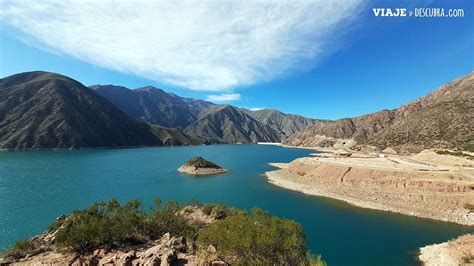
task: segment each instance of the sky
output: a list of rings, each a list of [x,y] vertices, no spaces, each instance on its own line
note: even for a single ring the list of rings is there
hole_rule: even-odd
[[[470,0],[438,0],[428,1],[406,0],[364,0],[238,1],[111,1],[107,0],[95,1],[78,0],[66,1],[16,1],[2,0],[0,4],[0,78],[21,72],[39,70],[56,72],[73,78],[88,86],[96,84],[111,84],[124,86],[132,89],[152,85],[181,96],[197,98],[251,109],[270,108],[314,118],[333,119],[356,116],[384,109],[392,109],[426,94],[440,86],[474,70],[474,3]],[[374,15],[373,8],[405,8],[413,11],[417,8],[444,8],[445,14],[450,9],[463,9],[464,17],[391,17]]]

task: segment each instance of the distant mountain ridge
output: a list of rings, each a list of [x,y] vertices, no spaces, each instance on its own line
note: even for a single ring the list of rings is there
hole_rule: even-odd
[[[338,143],[347,143],[353,145],[361,144],[374,146],[382,150],[389,147],[401,152],[416,152],[428,148],[457,148],[473,150],[474,142],[474,73],[471,73],[454,81],[442,86],[433,92],[393,110],[384,110],[374,113],[353,118],[348,118],[331,121],[323,121],[293,135],[282,142],[287,145],[311,147],[324,146],[332,146]]]
[[[206,111],[199,119],[184,129],[185,133],[204,137],[207,142],[228,143],[245,143],[268,142],[280,142],[280,134],[271,128],[259,122],[251,116],[241,109],[228,105],[224,106],[219,106]]]
[[[221,106],[207,101],[181,97],[150,86],[131,90],[125,87],[110,85],[98,85],[87,87],[75,80],[59,74],[40,71],[21,73],[0,79],[0,149],[21,149],[111,147],[182,145],[196,145],[218,143],[239,143],[278,142],[285,136],[284,129],[278,128],[272,120],[267,118],[263,119],[247,110],[231,106]],[[279,112],[278,119],[285,119],[285,114]],[[295,120],[298,125],[294,128],[301,128],[300,122]]]
[[[13,75],[0,80],[0,148],[5,149],[73,148],[100,147],[149,146],[174,145],[195,145],[203,142],[195,138],[187,136],[176,130],[148,124],[126,115],[107,100],[75,80],[55,73],[37,71]]]
[[[187,134],[197,136],[204,139],[206,143],[245,143],[268,142],[278,142],[292,134],[320,120],[311,119],[296,115],[288,115],[276,110],[268,109],[253,111],[232,106],[217,105],[207,101],[181,97],[151,86],[132,90],[124,87],[109,85],[96,85],[90,87],[129,115],[149,123],[183,130]]]
[[[290,114],[286,114],[280,111],[273,109],[262,109],[255,111],[247,111],[249,115],[258,121],[268,126],[274,130],[278,133],[281,139],[288,137],[306,128],[319,122],[324,120],[317,119],[307,118],[303,116]]]
[[[180,97],[174,94],[168,93],[160,89],[150,86],[131,90],[125,87],[109,85],[96,85],[90,87],[115,105],[120,109],[131,116],[142,120],[149,123],[156,124],[166,127],[182,129],[198,119],[199,112],[215,105],[206,101]]]

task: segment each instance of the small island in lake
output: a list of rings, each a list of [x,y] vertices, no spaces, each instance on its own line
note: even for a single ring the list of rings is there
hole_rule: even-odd
[[[194,157],[176,170],[180,171],[179,172],[185,173],[191,175],[213,175],[227,173],[228,171],[229,170],[225,169],[218,165],[212,162],[208,161],[201,157]]]

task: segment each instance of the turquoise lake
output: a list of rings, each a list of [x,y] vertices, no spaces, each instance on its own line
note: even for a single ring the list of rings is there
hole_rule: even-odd
[[[0,152],[0,248],[5,249],[12,245],[17,239],[29,237],[42,232],[56,217],[87,206],[96,201],[116,198],[122,201],[141,198],[147,208],[151,206],[154,198],[158,196],[164,201],[175,199],[182,203],[195,199],[204,202],[226,203],[231,206],[242,208],[260,207],[278,216],[294,219],[303,225],[312,251],[321,254],[329,265],[417,265],[417,248],[429,244],[442,242],[468,232],[473,232],[474,228],[395,214],[356,208],[342,202],[324,198],[309,196],[277,187],[268,183],[263,173],[272,169],[267,162],[288,162],[298,157],[306,156],[313,151],[262,145],[214,145],[212,146],[156,148],[29,152]],[[229,174],[207,177],[193,177],[178,173],[176,169],[193,156],[202,156],[230,170]]]

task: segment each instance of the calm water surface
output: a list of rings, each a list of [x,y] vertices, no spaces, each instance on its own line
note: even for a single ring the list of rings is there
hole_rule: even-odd
[[[299,157],[308,155],[310,151],[262,145],[215,145],[213,146],[158,148],[69,151],[20,152],[0,153],[0,248],[6,248],[12,245],[16,239],[28,237],[42,232],[58,216],[89,205],[95,201],[116,198],[120,200],[142,199],[147,208],[151,206],[154,198],[158,196],[163,200],[175,199],[183,203],[195,199],[204,202],[224,202],[232,206],[249,209],[256,206],[266,209],[276,215],[296,220],[304,226],[312,251],[320,254],[331,265],[417,265],[416,252],[418,247],[447,240],[468,232],[473,232],[474,228],[376,211],[354,208],[339,201],[309,196],[279,188],[268,183],[262,173],[272,169],[267,162],[287,162]],[[208,177],[192,177],[176,172],[176,168],[194,156],[202,156],[231,170],[228,174]]]

